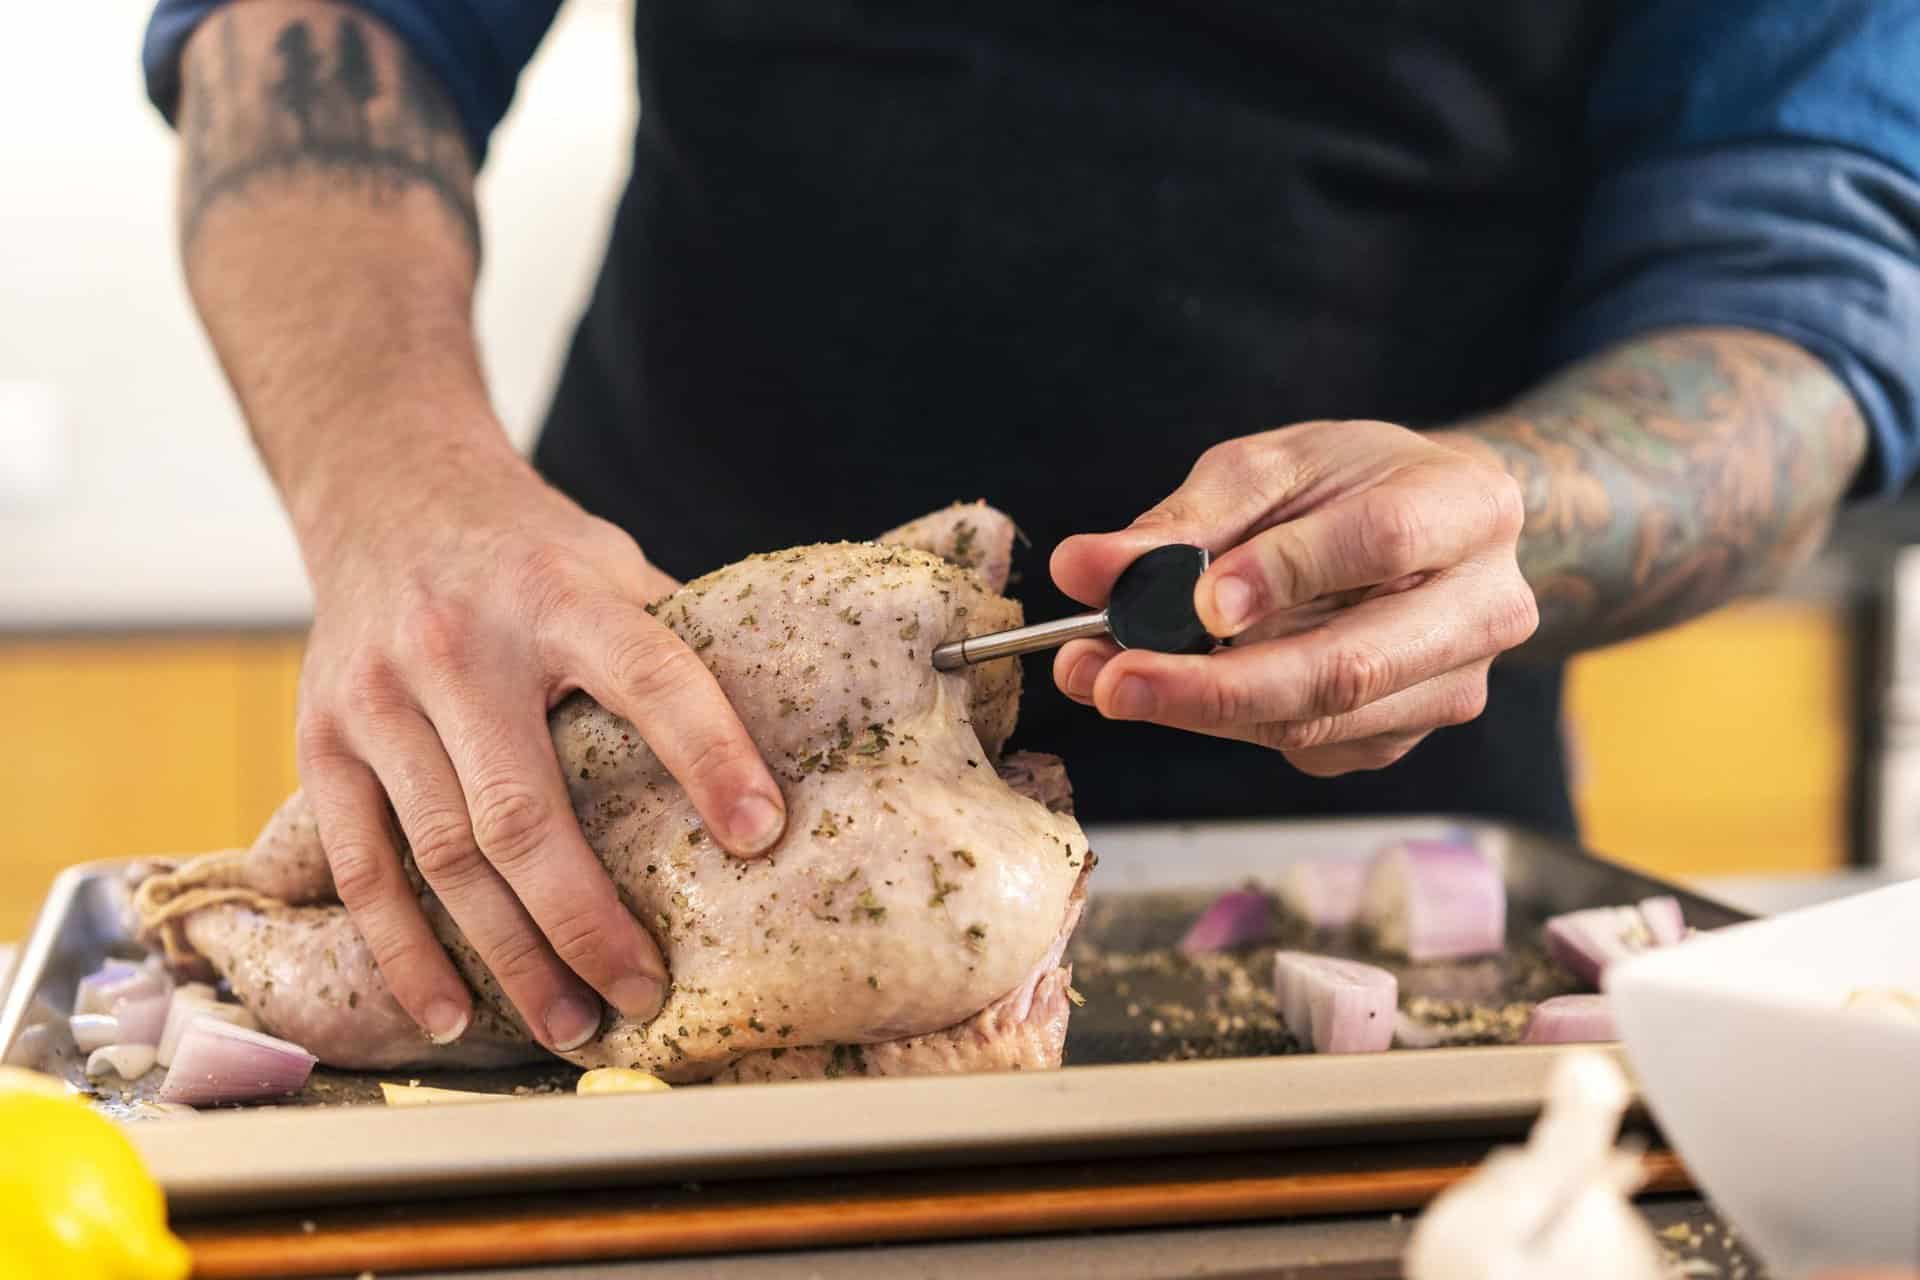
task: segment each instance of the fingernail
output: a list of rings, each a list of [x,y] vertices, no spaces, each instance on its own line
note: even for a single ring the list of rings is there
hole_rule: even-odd
[[[1082,699],[1090,698],[1099,672],[1106,663],[1102,658],[1087,656],[1078,660],[1068,672],[1065,691],[1071,696]]]
[[[646,975],[635,974],[619,979],[612,984],[608,994],[614,1006],[626,1017],[637,1020],[648,1020],[658,1012],[662,1001],[662,984]]]
[[[600,1010],[576,995],[564,995],[551,1002],[546,1010],[545,1023],[549,1040],[554,1049],[563,1052],[577,1048],[593,1037],[600,1028]]]
[[[458,1040],[464,1033],[469,1023],[469,1013],[454,1001],[442,998],[431,1001],[425,1013],[425,1024],[429,1037],[435,1044],[446,1045]]]
[[[1153,691],[1145,679],[1129,676],[1120,681],[1114,691],[1110,701],[1112,716],[1123,719],[1145,719],[1152,715],[1155,703]]]
[[[738,802],[730,815],[729,830],[735,848],[745,853],[758,853],[771,846],[778,837],[782,827],[781,813],[777,807],[762,795],[750,794]]]
[[[1230,631],[1237,631],[1247,623],[1255,602],[1255,593],[1252,586],[1239,577],[1223,576],[1215,582],[1212,593],[1213,609],[1222,625]]]

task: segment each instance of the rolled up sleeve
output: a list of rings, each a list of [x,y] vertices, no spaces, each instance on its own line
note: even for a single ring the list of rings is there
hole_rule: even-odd
[[[1920,466],[1920,3],[1915,0],[1754,0],[1737,6],[1644,0],[1629,9],[1595,83],[1589,141],[1594,168],[1587,209],[1550,358],[1568,360],[1653,329],[1690,325],[1731,325],[1769,332],[1796,342],[1826,362],[1854,395],[1871,433],[1872,450],[1854,490],[1857,495],[1898,493]]]
[[[519,76],[551,25],[560,0],[342,0],[386,25],[444,88],[459,117],[477,167],[484,159],[490,136],[510,106]],[[171,124],[174,119],[180,91],[180,60],[184,46],[201,22],[233,0],[159,0],[147,27],[141,56],[149,98]]]

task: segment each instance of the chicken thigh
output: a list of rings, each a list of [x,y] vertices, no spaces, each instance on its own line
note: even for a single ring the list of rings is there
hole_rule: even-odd
[[[767,857],[736,860],[711,841],[687,797],[629,725],[580,693],[559,704],[549,722],[581,828],[634,914],[659,942],[673,984],[660,1014],[643,1023],[611,1015],[596,1038],[564,1056],[581,1066],[635,1066],[671,1080],[762,1080],[812,1075],[917,1073],[1058,1065],[1067,1017],[1067,975],[1058,962],[1078,913],[1090,857],[1057,759],[1000,753],[1016,715],[1020,672],[1012,660],[941,674],[929,664],[934,644],[1019,624],[1019,606],[1001,596],[1014,530],[1004,515],[977,503],[934,514],[870,543],[823,544],[754,556],[689,583],[653,609],[713,670],[786,794],[788,831]],[[477,996],[474,1021],[460,1042],[436,1047],[419,1034],[392,999],[333,890],[309,811],[297,793],[247,852],[210,855],[146,882],[137,898],[146,925],[177,963],[219,973],[267,1027],[339,1067],[488,1065],[542,1056],[497,985],[424,884],[419,888],[430,919]]]

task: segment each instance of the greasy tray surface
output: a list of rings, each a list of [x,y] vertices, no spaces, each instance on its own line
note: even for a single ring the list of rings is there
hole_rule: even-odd
[[[1676,891],[1693,925],[1712,928],[1743,918],[1734,911],[1539,837],[1471,823],[1502,852],[1511,899],[1510,950],[1501,958],[1404,970],[1408,992],[1460,1001],[1437,1011],[1474,1014],[1454,1029],[1481,1046],[1341,1058],[1290,1055],[1266,993],[1266,950],[1189,967],[1167,951],[1208,893],[1303,856],[1363,856],[1389,838],[1445,830],[1443,819],[1160,826],[1093,833],[1101,858],[1092,908],[1073,949],[1077,986],[1089,999],[1071,1023],[1066,1072],[683,1090],[634,1098],[533,1098],[487,1110],[483,1126],[465,1109],[262,1108],[133,1125],[132,1131],[178,1209],[207,1211],[253,1205],[522,1185],[651,1180],[870,1165],[959,1164],[1045,1156],[1067,1150],[1206,1149],[1441,1134],[1489,1135],[1517,1130],[1534,1112],[1555,1048],[1491,1044],[1517,1035],[1526,1002],[1564,988],[1533,942],[1541,918],[1561,910]],[[125,942],[117,885],[122,862],[73,869],[56,884],[0,1010],[0,1045],[10,1045],[39,998],[63,1012],[76,979]],[[575,1072],[558,1064],[517,1071],[366,1075],[322,1070],[297,1103],[377,1102],[380,1078],[518,1093],[565,1093]],[[158,1077],[124,1094],[110,1088],[102,1104],[122,1114]]]

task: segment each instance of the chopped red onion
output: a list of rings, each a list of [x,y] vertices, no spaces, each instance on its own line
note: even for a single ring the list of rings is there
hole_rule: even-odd
[[[1214,900],[1193,923],[1179,944],[1179,950],[1189,955],[1225,950],[1265,940],[1271,928],[1271,906],[1264,893],[1251,889],[1229,891]]]
[[[1290,864],[1282,878],[1280,892],[1283,904],[1316,930],[1327,931],[1343,929],[1351,925],[1359,909],[1367,874],[1366,865],[1353,859],[1300,859]]]
[[[161,1102],[202,1106],[283,1096],[303,1087],[318,1059],[299,1046],[257,1031],[198,1015],[187,1026],[176,1047],[171,1065],[156,1098]]]
[[[74,1014],[69,1020],[69,1030],[77,1048],[84,1054],[120,1041],[120,1030],[118,1020],[111,1015],[100,1013]]]
[[[172,995],[167,993],[124,998],[114,1002],[113,1015],[119,1022],[120,1038],[123,1043],[158,1044],[164,1031],[167,1017],[172,1005]]]
[[[1685,940],[1687,929],[1682,908],[1678,900],[1669,894],[1641,900],[1638,909],[1656,946],[1670,946]]]
[[[89,1079],[101,1079],[110,1073],[126,1080],[135,1080],[153,1068],[155,1061],[153,1045],[148,1044],[117,1044],[93,1050],[85,1063],[85,1073]]]
[[[1320,1053],[1351,1053],[1384,1051],[1390,1047],[1396,1026],[1397,980],[1387,970],[1358,962],[1294,951],[1281,951],[1275,957],[1275,997],[1284,1021],[1294,1039]]]
[[[142,971],[135,965],[126,961],[108,960],[98,969],[81,978],[77,984],[73,1009],[74,1014],[105,1014],[108,1010],[108,1003],[101,994],[103,988],[137,977]]]
[[[1645,900],[1638,905],[1589,908],[1552,917],[1545,923],[1544,938],[1548,952],[1583,984],[1598,988],[1605,970],[1616,961],[1685,939],[1684,918],[1677,900],[1668,895]]]
[[[175,990],[158,1044],[157,1060],[161,1066],[171,1066],[177,1046],[187,1027],[195,1018],[204,1015],[216,1020],[252,1029],[258,1029],[258,1023],[244,1006],[218,1002],[203,984],[189,984]],[[197,985],[210,994],[203,995],[191,988]]]
[[[1447,1036],[1441,1029],[1418,1021],[1402,1011],[1395,1016],[1394,1040],[1401,1048],[1416,1049],[1439,1047],[1447,1042]]]
[[[1506,892],[1498,867],[1483,851],[1469,844],[1434,840],[1408,840],[1384,848],[1370,864],[1361,900],[1360,918],[1382,948],[1417,961],[1475,956],[1501,951],[1505,936]]]
[[[101,989],[100,994],[108,1003],[109,1007],[116,1001],[138,996],[170,993],[174,985],[172,978],[164,970],[142,966],[132,975],[123,980],[108,984]]]
[[[1618,1038],[1605,995],[1578,994],[1555,997],[1541,1002],[1534,1009],[1521,1042],[1530,1044],[1558,1044],[1613,1041]]]

